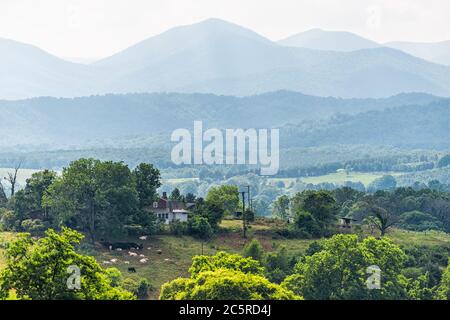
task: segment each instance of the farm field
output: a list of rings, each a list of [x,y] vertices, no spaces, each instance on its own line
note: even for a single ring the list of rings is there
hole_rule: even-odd
[[[391,175],[395,177],[404,174],[397,172],[382,172],[366,173],[352,172],[348,175],[344,172],[338,172],[334,173],[320,176],[310,177],[288,178],[271,178],[270,181],[275,183],[281,181],[288,185],[291,183],[296,181],[297,179],[305,183],[317,184],[324,183],[330,183],[339,184],[343,183],[347,181],[354,182],[360,182],[366,186],[366,187],[375,180],[385,175]]]

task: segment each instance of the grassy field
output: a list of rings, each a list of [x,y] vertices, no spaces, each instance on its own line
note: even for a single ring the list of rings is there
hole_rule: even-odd
[[[401,173],[394,172],[386,173],[364,173],[352,172],[348,175],[344,172],[337,172],[331,174],[313,177],[299,177],[298,179],[303,182],[306,183],[316,184],[328,182],[329,183],[341,184],[347,181],[354,182],[360,182],[367,186],[375,180],[387,174],[395,176],[401,175]],[[297,178],[274,178],[269,180],[276,182],[281,181],[288,185],[293,182],[297,181]]]
[[[145,242],[135,239],[126,239],[128,240],[144,244],[144,249],[138,253],[149,259],[147,263],[139,262],[143,257],[131,257],[127,251],[111,251],[98,244],[94,246],[86,244],[82,246],[83,253],[94,256],[103,267],[117,267],[125,277],[137,279],[146,277],[152,285],[153,289],[150,294],[150,299],[157,299],[161,285],[176,278],[189,276],[188,272],[193,256],[203,254],[211,255],[219,251],[225,251],[233,253],[241,253],[244,246],[253,237],[258,239],[266,251],[272,251],[284,245],[292,255],[301,255],[315,239],[286,239],[275,236],[270,228],[276,226],[279,222],[270,220],[259,221],[253,225],[249,231],[249,238],[243,239],[241,229],[241,221],[235,220],[224,220],[221,226],[224,231],[210,241],[205,242],[186,236],[178,237],[170,235],[161,235],[149,237]],[[386,235],[399,245],[419,244],[425,246],[450,246],[450,235],[440,232],[415,232],[393,229]],[[5,261],[2,253],[6,243],[14,239],[14,233],[0,232],[0,270],[4,265]],[[136,273],[128,273],[129,266],[136,268]],[[114,264],[111,259],[118,259]]]

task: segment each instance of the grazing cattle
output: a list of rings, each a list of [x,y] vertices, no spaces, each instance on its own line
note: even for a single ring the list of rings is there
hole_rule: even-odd
[[[103,261],[103,264],[111,264],[111,262],[109,261]]]
[[[132,273],[136,273],[136,269],[133,267],[129,267],[128,270],[128,272]]]
[[[141,236],[140,238],[139,236],[139,240],[147,240],[148,236]]]
[[[130,262],[128,261],[124,261],[124,264],[130,264]]]
[[[167,258],[163,260],[167,262],[171,260]]]
[[[162,254],[162,250],[157,250],[157,252],[160,256]]]
[[[143,254],[138,255],[141,257],[145,257],[145,255]]]
[[[142,263],[147,263],[148,262],[148,258],[144,258],[139,260],[141,264]]]
[[[101,242],[102,245],[110,249],[111,250],[115,250],[119,249],[126,250],[136,249],[137,250],[142,250],[143,248],[143,244],[139,244],[131,242],[117,242],[113,243],[107,242]]]
[[[131,256],[138,256],[138,254],[130,251],[127,253]]]
[[[116,251],[122,251],[124,249],[120,248],[117,248]]]
[[[114,258],[109,261],[112,263],[117,263],[118,261],[119,260]]]

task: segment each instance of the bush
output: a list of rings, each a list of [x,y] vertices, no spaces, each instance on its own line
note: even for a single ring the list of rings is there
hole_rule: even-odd
[[[21,226],[23,230],[23,231],[28,232],[32,234],[43,234],[44,232],[48,227],[42,220],[38,219],[27,219],[22,221]]]
[[[258,261],[262,261],[264,254],[264,250],[262,246],[258,240],[257,239],[253,239],[244,247],[243,252],[244,257],[249,257],[253,259]]]
[[[308,212],[300,212],[296,215],[295,222],[295,227],[296,225],[298,231],[302,232],[305,237],[308,238],[318,236],[320,236],[321,232],[321,229],[319,225],[312,214]]]
[[[142,278],[138,281],[134,279],[128,278],[127,278],[122,282],[122,287],[126,290],[135,294],[137,298],[141,300],[145,300],[148,296],[148,292],[151,288],[151,286],[147,279],[143,278]]]
[[[0,222],[3,230],[10,231],[16,231],[19,229],[20,225],[20,220],[18,220],[14,212],[9,210],[4,209],[0,209]]]
[[[414,211],[410,212],[406,212],[400,216],[401,222],[399,226],[405,229],[415,231],[438,230],[443,231],[443,224],[438,219],[433,216],[429,214],[418,211]]]
[[[175,220],[177,221],[174,221],[169,225],[170,233],[176,236],[179,236],[187,234],[188,230],[188,226],[186,222],[182,222]]]
[[[210,224],[209,223],[207,218],[195,215],[190,219],[189,218],[188,227],[188,231],[190,235],[197,237],[201,239],[208,239],[212,236],[213,232],[213,230]]]

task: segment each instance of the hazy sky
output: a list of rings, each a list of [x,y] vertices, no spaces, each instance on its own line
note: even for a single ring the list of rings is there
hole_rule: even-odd
[[[351,31],[379,42],[398,40],[431,42],[450,39],[450,1],[446,0],[125,0],[0,0],[0,37],[31,43],[61,57],[74,57],[97,58],[110,55],[146,38],[162,32],[174,26],[193,23],[212,17],[224,19],[252,29],[274,41],[311,28]]]

